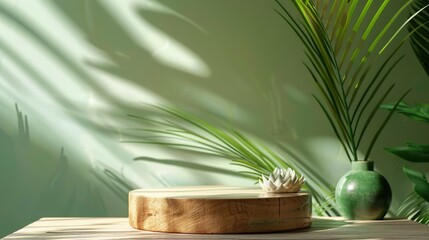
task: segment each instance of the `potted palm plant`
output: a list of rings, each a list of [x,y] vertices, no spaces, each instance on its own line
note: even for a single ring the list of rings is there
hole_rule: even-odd
[[[308,60],[305,64],[319,90],[319,94],[313,96],[323,111],[351,164],[351,171],[347,172],[339,181],[336,188],[336,200],[339,210],[346,219],[381,219],[387,213],[391,199],[391,191],[388,183],[384,177],[373,170],[374,164],[370,159],[371,152],[380,134],[389,120],[394,111],[390,111],[375,131],[368,130],[370,126],[374,124],[373,120],[380,106],[392,92],[395,87],[395,83],[387,83],[388,76],[404,56],[398,56],[398,51],[405,40],[399,41],[395,40],[403,26],[392,32],[392,27],[397,19],[413,0],[408,0],[391,16],[386,24],[380,25],[380,18],[385,12],[390,0],[373,1],[345,0],[293,0],[282,3],[276,0],[279,6],[278,14],[285,20],[303,43]],[[405,91],[393,107],[394,110],[409,91]],[[358,150],[364,150],[363,156],[359,155]]]

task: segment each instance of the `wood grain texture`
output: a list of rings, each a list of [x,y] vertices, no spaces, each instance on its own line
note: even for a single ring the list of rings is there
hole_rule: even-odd
[[[239,233],[272,232],[306,228],[311,225],[311,196],[307,193],[283,193],[279,194],[265,193],[259,188],[228,187],[222,186],[202,186],[200,187],[185,187],[161,189],[139,190],[131,191],[129,195],[129,221],[131,226],[137,229],[162,232],[189,233]]]
[[[60,239],[64,240],[75,239],[102,239],[106,240],[121,239],[200,239],[257,239],[261,240],[268,239],[272,240],[277,239],[312,239],[316,240],[339,239],[416,239],[427,240],[429,235],[429,227],[406,219],[390,220],[364,221],[344,221],[338,218],[326,218],[314,217],[311,228],[293,231],[275,233],[253,234],[242,234],[224,235],[218,234],[185,234],[154,232],[145,231],[133,229],[129,224],[127,218],[43,218],[8,236],[4,239]]]

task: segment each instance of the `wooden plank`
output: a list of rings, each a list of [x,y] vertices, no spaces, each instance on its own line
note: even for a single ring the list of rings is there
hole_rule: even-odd
[[[138,239],[142,238],[147,239],[262,239],[351,239],[428,239],[429,233],[429,227],[409,220],[389,220],[367,221],[343,221],[338,218],[321,218],[315,217],[311,227],[306,229],[281,233],[249,234],[183,234],[152,232],[133,229],[128,222],[128,218],[43,218],[8,236],[4,239],[107,239]]]
[[[266,193],[259,188],[230,187],[222,186],[201,186],[199,187],[181,187],[131,191],[129,195],[129,217],[131,226],[138,229],[165,232],[188,233],[247,233],[284,231],[305,228],[311,226],[311,197],[309,193]]]

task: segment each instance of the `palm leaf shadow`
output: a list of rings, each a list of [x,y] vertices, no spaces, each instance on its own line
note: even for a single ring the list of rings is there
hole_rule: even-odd
[[[54,44],[41,32],[31,26],[24,18],[7,8],[0,7],[0,15],[13,23],[16,27],[17,31],[21,31],[29,35],[32,41],[45,51],[74,76],[82,81],[92,89],[96,90],[97,95],[101,96],[106,103],[113,107],[117,106],[117,109],[127,109],[127,107],[122,105],[116,101],[112,101],[111,93],[107,91],[103,83],[98,82],[89,74],[85,71],[70,57],[58,46]],[[31,66],[26,60],[28,56],[23,53],[14,50],[10,47],[0,40],[0,50],[6,54],[18,67],[40,85],[53,101],[60,103],[67,111],[62,112],[78,121],[83,126],[87,126],[101,134],[110,134],[110,132],[106,133],[106,128],[100,128],[100,126],[81,115],[82,109],[77,105],[58,91],[50,81],[39,73],[36,66]],[[14,79],[15,77],[7,68],[3,68],[1,74],[5,75],[7,79]],[[106,110],[105,114],[112,114]],[[67,1],[54,1],[57,2],[69,2]],[[17,86],[24,88],[27,86]]]
[[[100,192],[91,185],[90,183],[77,181],[77,174],[70,170],[67,157],[64,152],[64,148],[61,148],[58,164],[53,176],[50,181],[45,187],[40,196],[37,206],[35,216],[107,216],[107,209],[105,204],[101,197]]]
[[[169,76],[179,76],[185,73],[163,65],[156,61],[151,52],[144,48],[130,36],[130,35],[116,19],[106,8],[104,5],[97,1],[90,2],[90,8],[95,10],[90,17],[83,20],[82,16],[82,12],[89,8],[87,1],[81,0],[72,2],[64,1],[52,1],[53,5],[63,13],[77,27],[93,46],[104,53],[104,54],[112,63],[108,64],[86,61],[87,64],[112,75],[120,77],[124,81],[128,81],[133,83],[137,83],[169,100],[170,92],[183,84],[184,78],[178,77],[171,80]],[[146,78],[141,76],[142,71],[147,76],[154,76],[158,79],[167,82],[160,87],[160,81],[155,81],[151,78]],[[192,75],[186,75],[186,78],[192,78]]]
[[[127,180],[122,174],[115,170],[102,163],[98,163],[98,167],[101,167],[101,171],[93,169],[92,171],[95,178],[107,188],[111,192],[126,205],[128,202],[128,193],[132,190],[138,188],[137,186]]]
[[[101,95],[111,106],[117,106],[118,102],[111,101],[112,97],[110,93],[106,89],[103,84],[94,80],[92,76],[85,71],[76,63],[70,57],[65,54],[63,50],[54,44],[42,33],[31,27],[31,25],[22,17],[6,8],[0,8],[0,15],[14,23],[18,30],[24,32],[30,36],[33,42],[38,44],[40,48],[44,50],[54,57],[56,61],[69,70],[73,75],[79,79],[85,80],[85,83],[93,89],[97,89],[97,94]],[[59,101],[64,101],[65,104],[69,104],[68,106],[70,111],[79,111],[80,109],[76,106],[71,105],[69,101],[62,96],[58,91],[53,91],[48,94]],[[37,82],[48,89],[52,89],[52,87],[48,81],[41,81]],[[15,59],[20,66],[22,62],[15,56]],[[28,70],[28,68],[24,64],[22,68]],[[34,80],[41,80],[39,77]],[[12,58],[15,54],[11,54]],[[35,71],[31,71],[30,74]]]

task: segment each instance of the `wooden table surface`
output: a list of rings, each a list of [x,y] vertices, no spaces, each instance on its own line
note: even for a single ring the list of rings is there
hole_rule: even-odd
[[[43,218],[6,237],[5,239],[142,239],[140,238],[149,239],[404,239],[408,240],[413,239],[429,239],[429,227],[409,220],[391,220],[369,221],[343,221],[337,218],[314,218],[312,227],[307,229],[288,232],[261,234],[226,234],[222,235],[218,234],[213,235],[209,234],[184,234],[162,233],[144,231],[136,230],[130,227],[127,218]]]

